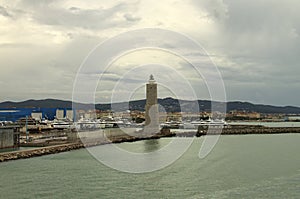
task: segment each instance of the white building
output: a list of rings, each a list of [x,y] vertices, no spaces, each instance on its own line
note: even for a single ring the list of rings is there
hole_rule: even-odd
[[[72,110],[67,110],[66,113],[66,118],[72,121],[73,121],[74,117],[74,111]]]
[[[63,119],[64,117],[64,110],[57,109],[56,112],[56,119]]]
[[[31,115],[31,117],[37,121],[41,121],[42,119],[42,113],[40,112],[32,112]]]

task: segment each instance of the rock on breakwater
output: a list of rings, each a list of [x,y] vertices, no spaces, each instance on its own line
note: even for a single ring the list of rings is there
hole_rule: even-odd
[[[293,133],[300,133],[300,127],[268,127],[257,125],[227,125],[229,126],[224,126],[223,128],[220,126],[210,126],[212,127],[204,126],[199,126],[198,129],[196,136],[209,135],[215,135],[219,134],[224,135],[237,135],[258,134],[272,134]]]
[[[27,158],[40,156],[49,154],[53,154],[68,151],[78,149],[83,147],[83,144],[79,143],[70,143],[72,144],[68,144],[53,146],[46,147],[33,149],[27,150],[18,151],[2,153],[0,155],[0,162],[12,160],[21,159]]]

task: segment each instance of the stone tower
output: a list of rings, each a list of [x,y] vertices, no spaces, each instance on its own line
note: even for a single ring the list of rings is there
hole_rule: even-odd
[[[147,84],[146,85],[146,97],[145,116],[145,130],[148,132],[154,133],[158,132],[159,128],[159,116],[158,112],[157,95],[157,85],[155,80],[154,79],[153,75],[150,75],[150,78]]]

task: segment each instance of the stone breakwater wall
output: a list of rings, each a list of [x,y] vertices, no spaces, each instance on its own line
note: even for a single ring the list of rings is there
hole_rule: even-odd
[[[79,139],[73,141],[73,143],[64,144],[39,148],[28,150],[14,151],[12,152],[0,153],[0,162],[8,161],[12,160],[23,159],[45,155],[59,153],[78,149],[87,147],[91,147],[101,145],[114,143],[131,142],[150,139],[158,139],[164,137],[171,137],[176,135],[168,130],[164,130],[159,133],[148,137],[136,137],[127,135],[111,136],[104,139],[79,140]]]
[[[0,154],[0,162],[8,161],[11,160],[22,159],[40,156],[49,154],[53,154],[68,151],[78,149],[84,147],[83,144],[79,143],[70,143],[72,144],[68,144],[53,146],[46,147],[33,149],[29,150],[16,151],[3,153]]]
[[[222,128],[219,126],[211,127],[199,126],[196,136],[209,135],[214,135],[218,134],[225,135],[237,135],[258,134],[274,134],[295,133],[300,133],[300,127],[267,127],[256,125],[233,125],[231,126],[226,126]]]

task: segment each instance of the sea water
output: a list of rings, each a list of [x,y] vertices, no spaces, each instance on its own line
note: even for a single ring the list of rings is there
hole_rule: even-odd
[[[85,149],[77,150],[56,154],[33,158],[0,163],[0,198],[65,198],[188,198],[300,198],[300,134],[282,134],[280,135],[243,135],[221,136],[214,148],[203,160],[198,157],[199,149],[205,137],[196,138],[188,150],[174,163],[158,171],[138,174],[126,173],[107,167],[96,159]],[[116,146],[125,150],[143,153],[158,150],[168,144],[173,138],[167,138],[154,141],[141,141],[133,143],[123,143]],[[100,149],[107,146],[98,146]]]

